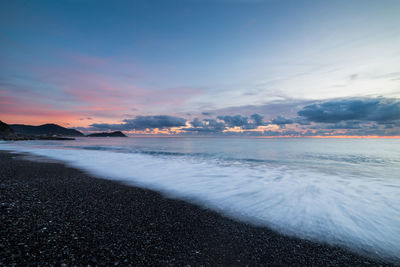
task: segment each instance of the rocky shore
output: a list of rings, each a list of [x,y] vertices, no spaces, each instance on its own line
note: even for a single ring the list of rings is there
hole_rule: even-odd
[[[102,265],[141,266],[145,265],[160,266],[170,265],[183,266],[219,265],[232,266],[390,266],[390,263],[385,263],[358,255],[341,248],[311,242],[278,234],[266,228],[256,227],[226,218],[216,213],[185,202],[166,198],[154,192],[92,177],[81,171],[53,162],[42,162],[27,160],[22,156],[0,151],[0,266],[55,265]]]

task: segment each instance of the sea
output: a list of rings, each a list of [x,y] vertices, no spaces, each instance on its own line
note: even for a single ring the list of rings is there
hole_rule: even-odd
[[[231,218],[258,226],[265,226],[283,234],[329,244],[343,246],[362,254],[400,262],[400,139],[344,139],[292,138],[198,137],[139,137],[117,138],[91,138],[85,137],[70,141],[0,141],[0,150],[23,152],[58,160],[96,176],[159,192],[170,198],[181,199],[216,211]]]

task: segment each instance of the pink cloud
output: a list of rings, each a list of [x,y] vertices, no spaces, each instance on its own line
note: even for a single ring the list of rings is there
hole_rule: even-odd
[[[49,122],[53,122],[62,124],[73,120],[77,119],[78,115],[74,112],[62,110],[55,109],[45,105],[29,102],[17,97],[10,95],[6,90],[0,90],[0,118],[5,121],[9,123],[35,123],[39,124]]]
[[[19,118],[26,118],[26,123],[34,119],[38,121],[63,118],[69,123],[84,116],[106,119],[118,120],[123,119],[124,114],[130,114],[134,109],[136,114],[151,113],[158,108],[166,111],[173,110],[179,105],[184,105],[187,101],[203,92],[200,88],[178,87],[165,89],[161,88],[136,86],[135,75],[130,77],[129,73],[142,73],[138,66],[126,63],[115,63],[110,60],[77,53],[63,53],[66,62],[57,66],[25,66],[28,79],[24,80],[23,84],[15,83],[1,84],[0,94],[1,114],[9,116],[13,115]]]
[[[122,79],[118,79],[112,78],[106,75],[102,75],[93,73],[65,72],[56,71],[52,71],[52,83],[61,88],[63,92],[74,100],[79,107],[84,106],[87,108],[101,107],[101,110],[122,110],[129,111],[133,108],[138,108],[142,109],[154,105],[172,106],[182,104],[191,98],[202,93],[202,90],[198,88],[192,88],[182,87],[163,89],[156,89],[152,88],[148,89],[136,86]]]

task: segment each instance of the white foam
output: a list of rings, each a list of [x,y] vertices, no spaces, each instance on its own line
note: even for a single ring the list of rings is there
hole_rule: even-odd
[[[390,258],[400,261],[400,184],[398,179],[386,180],[357,177],[345,177],[302,169],[291,169],[287,167],[255,166],[240,164],[222,165],[210,160],[199,160],[183,157],[162,157],[149,155],[118,153],[107,151],[74,150],[62,149],[40,149],[14,145],[2,144],[0,149],[27,152],[67,162],[73,166],[87,171],[103,178],[119,180],[128,184],[156,190],[177,198],[182,198],[221,212],[234,218],[270,227],[284,233],[334,244],[344,245],[354,249],[374,254],[378,257]]]

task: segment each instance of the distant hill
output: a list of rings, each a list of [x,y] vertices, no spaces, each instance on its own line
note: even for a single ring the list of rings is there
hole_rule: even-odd
[[[116,132],[111,132],[109,133],[105,132],[101,133],[97,133],[86,135],[89,137],[128,137],[120,131],[114,131]]]
[[[84,136],[81,132],[74,129],[68,129],[58,125],[54,124],[46,124],[38,126],[25,125],[21,124],[11,124],[13,125],[9,125],[12,129],[17,134],[32,136],[76,136],[74,137]]]
[[[1,121],[0,122],[0,136],[4,137],[7,136],[13,136],[14,134],[14,132],[12,128],[7,124]]]

